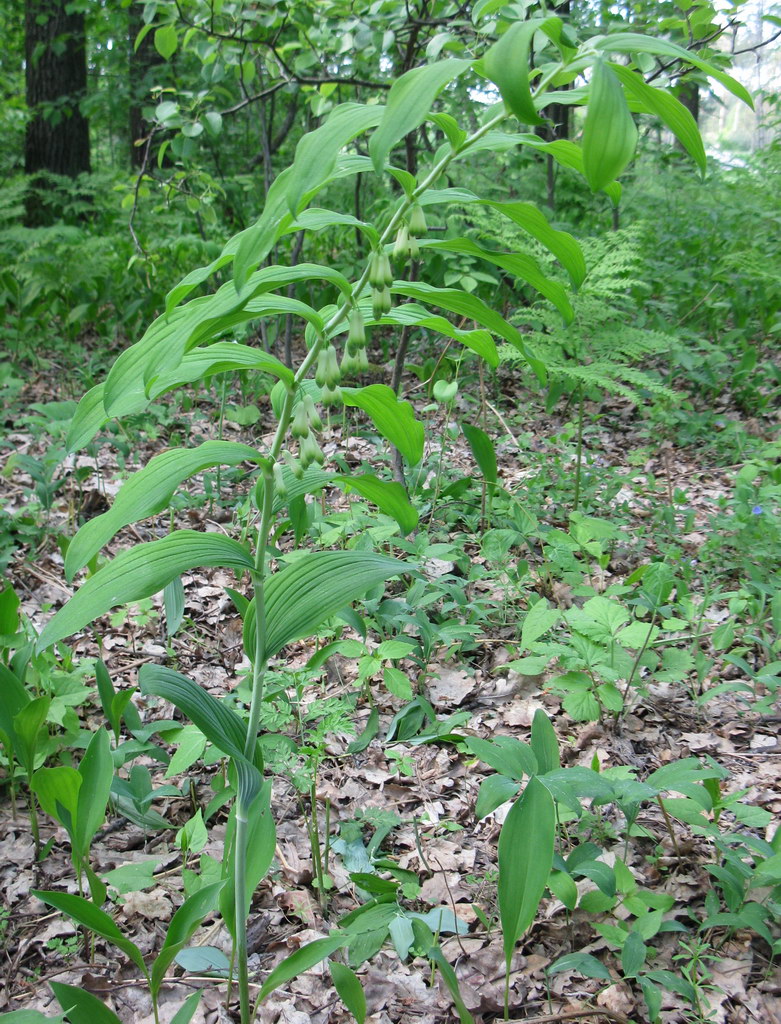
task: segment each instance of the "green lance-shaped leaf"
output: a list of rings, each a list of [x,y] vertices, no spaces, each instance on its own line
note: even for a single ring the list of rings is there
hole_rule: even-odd
[[[101,728],[94,733],[86,749],[78,768],[82,781],[79,791],[73,841],[74,850],[81,856],[86,857],[93,838],[104,821],[114,773],[114,768],[108,731]]]
[[[419,518],[418,513],[410,503],[404,488],[398,483],[381,481],[371,473],[358,476],[336,476],[332,480],[347,492],[354,491],[373,503],[384,513],[394,518],[405,535],[416,528]]]
[[[375,169],[378,173],[382,171],[389,152],[402,138],[422,124],[441,90],[470,67],[472,61],[452,58],[410,70],[395,81],[389,93],[383,117],[369,144],[369,152]]]
[[[335,225],[355,227],[365,234],[372,248],[377,248],[381,236],[372,225],[360,220],[352,215],[321,208],[311,208],[303,211],[297,216],[295,221],[286,229],[285,233],[292,233],[300,230],[319,231]]]
[[[176,369],[187,351],[222,335],[225,331],[254,317],[295,311],[310,321],[320,322],[318,314],[311,308],[292,299],[268,293],[298,281],[320,280],[333,285],[348,299],[351,295],[351,285],[344,275],[330,267],[313,264],[300,264],[294,267],[272,265],[256,272],[248,280],[242,293],[238,293],[233,282],[227,282],[215,294],[196,298],[160,317],[151,324],[142,339],[119,356],[108,375],[103,398],[106,415],[120,416],[135,412],[145,407],[151,389],[159,376]]]
[[[339,949],[348,944],[353,936],[346,932],[335,932],[324,938],[317,939],[301,947],[291,954],[272,971],[262,986],[258,995],[258,1002],[262,1002],[268,995],[281,985],[310,969]]]
[[[524,742],[511,737],[499,735],[490,740],[469,736],[464,738],[465,744],[474,755],[503,775],[515,781],[519,781],[525,776],[533,776],[538,770],[538,765],[532,748]]]
[[[106,939],[125,953],[147,977],[147,971],[140,949],[130,940],[123,935],[111,917],[94,904],[78,895],[49,891],[30,890],[34,896],[70,917],[79,924]]]
[[[580,285],[586,276],[586,265],[582,250],[576,239],[570,233],[552,228],[543,213],[531,203],[515,202],[508,203],[479,200],[481,204],[492,207],[527,232],[544,246],[556,257],[567,272],[576,287]]]
[[[276,847],[276,829],[270,803],[272,794],[272,780],[261,781],[260,789],[252,801],[244,801],[240,790],[239,800],[247,806],[248,831],[246,856],[244,865],[245,875],[245,905],[242,912],[245,920],[249,913],[252,897],[259,883],[265,876],[273,860]],[[235,938],[235,887],[232,875],[220,895],[220,913],[231,935]],[[252,767],[242,759],[236,762],[238,768],[242,764],[248,768]],[[235,826],[235,819],[231,818],[231,825]],[[241,777],[239,784],[241,790]]]
[[[46,734],[45,725],[48,713],[52,702],[50,696],[42,696],[33,699],[28,702],[17,712],[12,721],[12,733],[15,738],[14,743],[16,755],[28,778],[33,774],[38,750],[40,744]]]
[[[593,46],[605,53],[646,53],[680,60],[697,68],[720,83],[726,89],[753,109],[753,99],[745,87],[732,77],[690,51],[664,39],[625,32],[590,40]]]
[[[346,965],[338,961],[329,961],[329,968],[335,989],[345,1006],[359,1024],[364,1024],[366,1013],[366,1000],[362,985],[356,974]]]
[[[54,981],[50,984],[55,997],[65,1013],[70,1024],[121,1024],[120,1018],[104,1004],[101,1000],[85,989]]]
[[[152,967],[150,985],[152,996],[156,1000],[166,972],[176,955],[188,942],[207,914],[216,909],[219,895],[225,884],[225,880],[221,880],[200,889],[183,903],[174,914],[168,927],[163,945]]]
[[[555,731],[547,714],[539,707],[534,715],[532,724],[530,744],[537,761],[539,774],[546,774],[559,768],[560,764],[558,742]]]
[[[374,586],[411,568],[407,563],[369,552],[355,551],[309,552],[291,565],[271,576],[265,585],[266,619],[265,657],[272,657],[290,642],[311,635],[328,619]],[[256,630],[253,600],[244,619],[244,646],[250,657],[254,657]]]
[[[427,956],[437,966],[453,999],[459,1018],[460,1024],[474,1024],[474,1018],[464,1002],[455,970],[446,958],[439,945],[435,944],[428,949]]]
[[[529,55],[534,35],[537,31],[552,27],[551,22],[560,22],[559,18],[548,18],[515,23],[486,53],[483,61],[485,73],[497,86],[506,105],[523,124],[536,125],[543,123],[534,104],[529,81]]]
[[[553,859],[555,832],[555,810],[551,794],[536,778],[532,778],[517,801],[512,806],[502,827],[498,847],[499,869],[498,896],[506,969],[508,973],[516,943],[533,922],[549,876]]]
[[[475,459],[480,469],[484,479],[489,485],[495,485],[498,480],[498,472],[496,454],[494,445],[489,436],[481,429],[473,425],[464,423],[462,429]]]
[[[63,765],[54,767],[42,767],[33,775],[31,786],[37,797],[41,807],[46,814],[63,825],[72,837],[74,825],[78,809],[78,794],[83,782],[82,777],[76,769]]]
[[[139,683],[142,694],[153,694],[171,702],[194,724],[207,739],[227,755],[236,759],[242,757],[246,740],[246,727],[243,719],[230,708],[204,690],[190,679],[171,669],[163,666],[146,664],[139,670]]]
[[[0,742],[10,745],[12,751],[16,747],[16,734],[14,726],[14,717],[32,700],[20,679],[8,668],[0,663]]]
[[[619,176],[634,156],[637,144],[638,132],[628,106],[620,82],[604,61],[599,60],[593,67],[587,111],[583,132],[582,147],[584,174],[593,192],[603,188]]]
[[[632,108],[639,112],[655,115],[670,129],[697,164],[703,175],[706,170],[706,157],[702,139],[695,120],[690,111],[674,96],[666,90],[654,88],[646,83],[641,75],[623,65],[609,63],[609,68],[623,85]]]
[[[380,384],[374,384],[361,388],[342,388],[342,397],[345,405],[361,408],[367,414],[383,437],[396,447],[411,465],[416,465],[423,456],[424,432],[422,424],[416,420],[412,406],[407,402],[399,399],[390,387]]]
[[[582,149],[577,144],[568,140],[557,140],[550,142],[544,142],[536,136],[529,134],[525,134],[517,137],[518,144],[532,148],[538,151],[549,155],[562,166],[572,169],[585,176]],[[616,181],[612,181],[601,188],[616,207],[621,199],[621,185]]]
[[[506,340],[521,352],[542,383],[546,380],[545,366],[529,352],[519,331],[511,325],[498,313],[489,307],[478,297],[456,289],[439,288],[420,282],[408,283],[395,281],[392,291],[435,305],[474,320]]]
[[[139,601],[160,591],[174,578],[197,566],[232,568],[238,572],[254,569],[254,563],[246,549],[239,543],[221,535],[182,530],[156,541],[141,544],[119,555],[86,581],[76,593],[45,627],[38,640],[38,649],[42,650],[59,640],[72,635],[96,618],[118,605]]]
[[[256,223],[231,240],[230,246],[234,254],[234,280],[238,289],[242,290],[252,269],[264,259],[276,240],[280,220],[287,211],[298,213],[303,197],[328,179],[335,166],[339,151],[358,135],[377,124],[383,116],[384,108],[380,105],[370,106],[348,103],[334,108],[322,126],[304,136],[298,144],[293,164],[282,172],[274,181],[268,191],[262,215]]]
[[[510,274],[526,281],[555,305],[566,322],[570,323],[574,317],[572,307],[566,291],[562,285],[546,277],[541,271],[535,260],[528,256],[516,253],[500,253],[485,249],[469,239],[463,238],[440,240],[427,240],[420,242],[421,246],[432,249],[474,256],[501,268]]]
[[[82,397],[69,427],[66,439],[66,449],[68,453],[73,453],[88,444],[102,428],[108,420],[103,401],[106,383],[102,382],[92,388]]]
[[[69,546],[65,561],[65,573],[69,581],[124,526],[157,514],[167,508],[173,495],[180,484],[192,475],[217,465],[235,466],[246,461],[257,463],[262,459],[256,449],[236,442],[218,441],[207,441],[192,449],[177,448],[167,451],[151,459],[147,466],[130,477],[120,489],[109,511],[87,522],[78,532]]]
[[[490,333],[484,329],[462,330],[456,327],[443,317],[432,314],[431,311],[413,302],[408,302],[393,308],[376,321],[370,316],[371,304],[367,301],[366,308],[367,312],[366,317],[367,324],[398,324],[416,326],[456,340],[474,352],[495,368],[499,363],[499,358],[495,343]]]
[[[277,359],[269,354],[246,345],[230,342],[216,342],[203,347],[199,347],[187,352],[177,367],[158,376],[149,390],[149,397],[154,398],[171,389],[215,374],[239,370],[256,369],[277,377],[284,382],[292,385],[294,378],[293,372]]]

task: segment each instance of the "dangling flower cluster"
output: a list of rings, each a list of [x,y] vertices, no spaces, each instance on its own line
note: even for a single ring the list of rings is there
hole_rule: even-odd
[[[420,250],[417,239],[426,234],[428,230],[424,212],[420,205],[416,203],[410,209],[407,222],[401,225],[396,236],[393,252],[394,260],[404,261],[408,258],[414,260],[418,259],[420,255]]]
[[[311,396],[307,395],[298,403],[291,425],[291,434],[299,440],[299,458],[301,467],[305,470],[314,463],[322,465],[324,461],[324,455],[318,444],[313,432],[321,430],[323,425]]]
[[[315,379],[321,389],[321,400],[324,407],[332,407],[341,404],[341,391],[339,385],[341,376],[336,349],[331,343],[319,351]]]
[[[375,251],[371,257],[369,268],[369,283],[372,289],[372,310],[374,319],[378,319],[391,310],[391,295],[389,287],[393,281],[393,274],[389,257],[385,251]]]
[[[366,335],[363,316],[357,306],[351,313],[349,329],[340,369],[342,374],[346,376],[361,373],[369,368],[366,346]]]

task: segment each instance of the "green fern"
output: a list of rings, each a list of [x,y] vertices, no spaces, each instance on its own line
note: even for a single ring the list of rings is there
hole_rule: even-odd
[[[638,296],[648,295],[648,288],[643,279],[643,225],[639,224],[604,238],[589,239],[582,243],[589,271],[580,291],[572,298],[576,318],[566,327],[556,312],[540,304],[518,311],[512,319],[524,331],[530,346],[545,364],[550,378],[568,389],[587,392],[597,391],[622,397],[634,404],[641,404],[649,395],[673,401],[675,393],[662,382],[654,371],[637,365],[667,354],[675,340],[671,335],[631,322],[637,315]],[[499,348],[502,362],[517,362],[520,354],[509,345]]]

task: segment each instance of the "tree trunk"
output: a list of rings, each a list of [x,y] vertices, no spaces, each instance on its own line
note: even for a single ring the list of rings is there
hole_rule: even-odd
[[[71,6],[63,0],[27,0],[25,24],[26,74],[26,100],[32,115],[27,127],[25,151],[25,173],[32,174],[43,171],[70,177],[90,171],[90,146],[88,122],[80,110],[80,103],[86,97],[87,79],[85,22],[83,13],[67,10]]]
[[[136,49],[135,42],[144,25],[140,4],[131,3],[128,9],[128,69],[129,103],[128,120],[131,166],[136,169],[140,169],[144,163],[145,145],[139,143],[146,139],[152,127],[143,118],[143,105],[148,96],[148,87],[147,76],[150,70],[164,62],[154,46],[154,33],[148,31]]]

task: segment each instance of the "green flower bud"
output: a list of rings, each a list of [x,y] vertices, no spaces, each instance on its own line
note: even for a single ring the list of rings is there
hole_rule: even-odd
[[[317,361],[317,365],[315,375],[315,381],[321,388],[326,385],[328,378],[327,374],[328,362],[328,349],[332,346],[328,346],[319,350]]]
[[[281,498],[285,498],[287,495],[287,487],[284,476],[282,467],[280,463],[275,463],[273,467],[273,475],[276,494]]]
[[[351,314],[347,343],[348,347],[352,348],[365,346],[366,340],[364,321],[361,311],[356,307]]]
[[[341,362],[341,369],[343,376],[349,377],[360,371],[360,364],[358,356],[350,352],[349,349],[346,349]]]
[[[310,429],[314,431],[320,431],[323,427],[322,421],[313,400],[311,396],[307,395],[303,400],[303,404]]]
[[[420,205],[416,203],[410,208],[408,226],[409,234],[414,237],[419,237],[425,235],[428,229],[424,212]]]
[[[339,386],[330,387],[327,385],[322,389],[321,400],[322,405],[327,408],[338,407],[342,402],[341,390]]]
[[[380,286],[389,286],[393,283],[394,277],[389,257],[386,252],[382,251],[379,255],[379,265],[382,275]]]
[[[291,433],[294,438],[303,439],[307,437],[310,433],[309,421],[304,403],[302,402],[297,405],[291,426]]]
[[[380,261],[380,253],[375,251],[371,255],[369,263],[369,284],[374,289],[384,287],[384,271]]]
[[[393,259],[399,261],[406,261],[409,255],[409,233],[406,225],[402,224],[397,233],[393,250]]]
[[[419,258],[420,254],[420,248],[416,237],[410,235],[409,242],[409,256],[411,260],[415,260]]]
[[[301,479],[303,476],[304,470],[299,460],[293,457],[291,453],[286,451],[283,456],[288,466],[293,474],[297,479]]]
[[[304,470],[314,463],[321,465],[324,463],[324,456],[316,440],[312,434],[310,434],[300,442],[300,460]]]
[[[369,362],[365,346],[359,350],[355,357],[357,364],[357,373],[366,372],[369,368]]]

